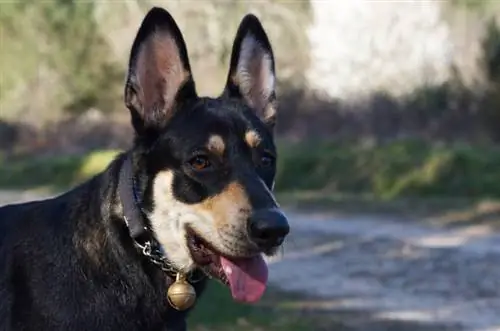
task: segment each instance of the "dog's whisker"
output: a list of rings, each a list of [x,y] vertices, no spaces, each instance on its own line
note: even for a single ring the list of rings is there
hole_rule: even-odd
[[[279,257],[282,258],[284,257],[285,253],[285,249],[284,245],[282,245],[279,250]]]

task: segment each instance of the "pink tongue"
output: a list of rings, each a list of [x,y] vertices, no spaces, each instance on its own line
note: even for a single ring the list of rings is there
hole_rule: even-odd
[[[266,288],[268,273],[267,265],[261,255],[260,255],[253,258],[231,261],[223,257],[220,257],[222,268],[229,282],[233,298],[237,301],[252,303],[258,301],[262,296]]]

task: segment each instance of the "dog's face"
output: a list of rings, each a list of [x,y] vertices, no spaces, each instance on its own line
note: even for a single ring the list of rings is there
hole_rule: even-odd
[[[177,268],[187,271],[200,266],[206,272],[231,286],[234,298],[251,302],[259,296],[268,273],[260,254],[274,254],[289,231],[288,222],[276,203],[272,193],[276,168],[276,150],[273,139],[276,112],[274,59],[269,40],[256,16],[248,15],[242,20],[234,42],[226,88],[219,98],[202,98],[197,96],[183,37],[172,17],[164,9],[153,8],[145,17],[132,47],[125,97],[136,133],[136,143],[141,154],[139,158],[141,172],[137,174],[154,234],[164,249],[168,258]]]

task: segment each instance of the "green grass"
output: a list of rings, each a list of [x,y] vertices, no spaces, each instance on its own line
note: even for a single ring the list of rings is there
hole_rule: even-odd
[[[79,183],[105,169],[107,166],[119,152],[115,150],[106,150],[104,151],[97,151],[84,155],[70,155],[53,157],[33,158],[26,158],[8,161],[2,161],[0,164],[0,188],[9,189],[16,189],[37,188],[42,187],[51,190],[58,190],[65,189]]]
[[[295,145],[281,144],[279,157],[276,191],[288,193],[315,192],[324,199],[341,196],[365,196],[367,200],[380,201],[411,198],[424,198],[429,199],[454,197],[471,199],[500,198],[500,149],[495,147],[451,146],[436,146],[417,141],[401,141],[374,147],[365,147],[357,145],[329,143],[306,143]],[[44,186],[50,189],[60,189],[80,182],[105,168],[118,151],[96,151],[86,155],[12,160],[0,162],[0,188],[23,188]]]
[[[400,141],[374,147],[365,147],[356,145],[322,142],[283,146],[280,154],[277,181],[277,190],[282,192],[301,191],[321,191],[327,194],[367,195],[375,199],[388,200],[399,198],[462,197],[472,197],[479,198],[500,197],[500,149],[495,147],[451,146],[437,146],[418,141]]]
[[[320,320],[305,317],[300,314],[290,312],[285,309],[286,305],[296,299],[296,297],[270,289],[258,304],[247,304],[235,303],[231,297],[229,290],[225,287],[214,282],[211,282],[207,290],[190,316],[188,321],[190,329],[201,331],[209,331],[213,330],[222,331],[230,331],[234,330],[249,331],[263,330],[284,331],[297,331],[316,330],[315,325],[319,325]]]

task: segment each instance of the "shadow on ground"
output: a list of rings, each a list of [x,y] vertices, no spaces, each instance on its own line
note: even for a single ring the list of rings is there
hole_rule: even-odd
[[[340,297],[333,300],[327,300],[311,297],[305,298],[303,294],[293,294],[287,293],[288,298],[284,299],[276,296],[274,300],[270,300],[262,305],[277,310],[281,316],[302,316],[313,323],[308,330],[315,331],[364,331],[366,330],[375,331],[455,331],[460,330],[460,326],[451,326],[447,324],[428,323],[412,320],[410,316],[407,320],[396,320],[392,318],[385,318],[367,310],[355,309],[341,309],[337,308],[345,301],[362,300],[362,298],[350,297]]]
[[[349,330],[430,330],[493,330],[500,325],[500,321],[496,312],[500,307],[498,296],[500,269],[493,267],[500,263],[500,235],[487,227],[461,228],[437,228],[423,224],[364,218],[333,217],[327,214],[309,212],[295,215],[291,218],[293,232],[286,248],[286,254],[271,261],[271,282],[283,290],[300,293],[306,297],[296,297],[279,304],[281,308],[299,311],[303,310],[319,317],[328,317],[327,321],[341,323]]]
[[[487,226],[492,228],[492,230],[496,230],[500,229],[500,202],[494,201],[483,201],[467,206],[462,206],[462,208],[458,208],[452,209],[427,217],[427,221],[431,224],[456,228],[472,226]]]

